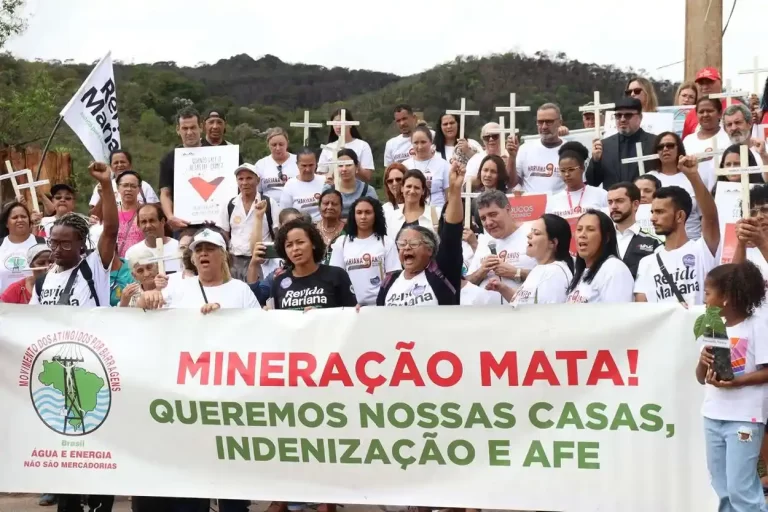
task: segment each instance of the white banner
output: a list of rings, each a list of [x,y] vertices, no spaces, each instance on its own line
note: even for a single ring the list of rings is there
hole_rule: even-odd
[[[192,148],[176,148],[175,153],[174,182],[174,212],[176,216],[193,224],[209,221],[218,223],[221,210],[225,209],[228,202],[238,193],[237,182],[234,172],[239,164],[239,145],[221,145]]]
[[[120,138],[116,88],[110,51],[95,67],[77,92],[60,113],[64,120],[78,136],[95,161],[109,163],[110,152],[120,147]]]
[[[700,411],[703,392],[693,373],[699,352],[691,330],[699,311],[687,311],[675,304],[631,304],[623,305],[539,305],[514,311],[506,307],[373,308],[295,312],[223,309],[205,317],[195,310],[144,311],[133,309],[83,309],[0,305],[0,401],[6,421],[0,422],[0,491],[235,498],[241,499],[583,512],[589,511],[714,510],[716,502],[709,485]]]
[[[674,131],[675,125],[675,118],[674,114],[667,112],[644,112],[641,124],[641,128],[648,133],[653,134],[658,134],[667,131]],[[605,126],[604,139],[618,132],[617,131],[614,116],[614,111],[607,111],[605,119]]]

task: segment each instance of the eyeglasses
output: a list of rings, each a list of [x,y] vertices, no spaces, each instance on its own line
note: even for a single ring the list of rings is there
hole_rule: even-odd
[[[558,171],[562,174],[579,173],[583,170],[579,167],[572,167],[562,168],[562,166]]]
[[[678,146],[676,145],[678,144],[669,142],[667,143],[661,143],[656,146],[657,153],[664,150],[667,149],[669,150],[674,149]]]
[[[386,183],[389,184],[399,183],[403,181],[403,178],[390,178],[386,180]]]
[[[637,114],[633,112],[626,112],[622,113],[616,113],[614,114],[614,118],[618,120],[624,118],[628,120],[633,118]]]
[[[753,208],[750,211],[750,215],[754,217],[760,215],[764,216],[768,216],[768,204]]]
[[[404,249],[408,247],[415,249],[424,244],[424,240],[399,240],[396,244],[399,249]]]
[[[487,142],[493,140],[495,140],[494,141],[499,139],[499,134],[490,134],[482,137],[482,141],[483,140]]]
[[[537,118],[536,124],[539,126],[547,126],[552,125],[558,120],[538,120]]]
[[[635,95],[639,95],[643,92],[643,88],[635,88],[633,89],[629,89],[625,90],[625,96],[629,97],[630,96]]]
[[[47,242],[48,247],[54,250],[60,246],[64,251],[68,251],[72,250],[73,246],[73,242],[61,242],[50,238]]]

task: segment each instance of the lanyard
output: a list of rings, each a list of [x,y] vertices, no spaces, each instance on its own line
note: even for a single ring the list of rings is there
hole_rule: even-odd
[[[585,185],[582,189],[578,204],[574,209],[571,197],[570,192],[566,190],[567,197],[569,206],[569,210],[575,213],[581,213],[582,210],[580,206],[586,189]]]

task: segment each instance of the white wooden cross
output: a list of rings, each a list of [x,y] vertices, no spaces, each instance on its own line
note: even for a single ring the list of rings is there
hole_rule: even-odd
[[[165,275],[165,261],[182,260],[183,256],[180,250],[177,254],[164,255],[164,244],[163,237],[158,237],[156,240],[156,250],[157,256],[140,260],[138,264],[145,265],[154,263],[158,263],[158,270],[160,275]]]
[[[737,98],[749,96],[749,93],[745,91],[736,91],[732,90],[731,80],[726,80],[726,85],[725,92],[709,94],[708,97],[715,99],[726,99],[726,108],[730,107],[733,102],[733,98]]]
[[[0,174],[0,181],[7,179],[10,179],[14,193],[14,198],[17,198],[21,196],[20,192],[18,188],[18,183],[16,177],[20,176],[24,176],[27,174],[23,171],[14,171],[12,164],[9,160],[5,162],[8,174]]]
[[[754,68],[747,70],[740,71],[737,73],[741,75],[752,74],[753,76],[753,93],[759,96],[763,93],[762,89],[760,86],[759,75],[762,73],[768,73],[768,68],[759,68],[759,57],[755,55],[754,60]]]
[[[471,193],[472,187],[471,183],[473,178],[468,177],[468,180],[465,185],[465,193],[461,193],[461,197],[465,199],[464,224],[464,229],[471,229],[471,200],[479,196],[481,193]]]
[[[500,155],[505,147],[506,139],[505,135],[509,135],[514,136],[515,130],[511,128],[507,129],[505,127],[505,117],[500,115],[499,122],[500,127],[498,129],[492,128],[486,130],[484,134],[498,134],[500,137]]]
[[[531,106],[516,106],[516,93],[510,93],[510,105],[507,107],[496,107],[496,112],[508,112],[510,120],[510,129],[514,137],[519,131],[519,129],[516,129],[516,112],[531,112]]]
[[[49,180],[45,180],[35,181],[31,170],[27,169],[24,170],[27,180],[25,184],[18,185],[17,189],[22,190],[29,189],[33,206],[33,210],[38,213],[41,213],[39,206],[37,191],[37,188],[42,186],[49,185]]]
[[[323,127],[322,123],[310,123],[310,112],[305,110],[304,113],[304,122],[291,122],[289,126],[294,127],[303,128],[303,144],[308,145],[309,136],[311,128],[321,128]]]
[[[700,152],[689,155],[695,157],[699,161],[703,161],[708,160],[724,153],[725,149],[719,149],[718,146],[717,137],[712,138],[712,149],[709,151]]]
[[[335,127],[337,126],[342,127],[339,134],[338,143],[336,148],[336,152],[337,152],[345,148],[346,144],[346,127],[351,126],[359,126],[361,122],[357,121],[346,121],[346,109],[341,109],[339,116],[339,121],[327,121],[326,125]]]
[[[459,124],[459,138],[460,140],[465,138],[465,118],[468,116],[479,116],[481,112],[477,111],[468,111],[466,108],[466,99],[461,97],[461,104],[459,110],[447,110],[446,114],[459,116],[460,121]]]
[[[621,160],[622,164],[638,163],[639,175],[642,176],[646,173],[645,170],[645,162],[648,161],[656,160],[660,158],[658,154],[647,155],[643,155],[642,143],[638,142],[636,145],[636,152],[637,156],[633,158],[626,158]]]
[[[327,165],[332,167],[334,175],[334,187],[340,191],[341,180],[339,167],[344,166],[350,166],[354,165],[353,161],[349,159],[341,160],[337,159],[326,163]]]
[[[594,91],[593,105],[579,107],[579,112],[590,112],[594,114],[595,118],[595,124],[594,128],[595,134],[595,138],[600,139],[601,137],[601,120],[600,122],[601,111],[615,108],[615,103],[605,104],[600,103],[600,91]]]
[[[761,174],[768,171],[768,166],[763,166],[759,165],[753,166],[749,166],[749,150],[748,145],[744,144],[740,146],[740,167],[736,168],[718,168],[716,172],[720,176],[728,176],[739,175],[741,179],[742,211],[742,218],[749,218],[750,214],[750,189],[749,174]]]

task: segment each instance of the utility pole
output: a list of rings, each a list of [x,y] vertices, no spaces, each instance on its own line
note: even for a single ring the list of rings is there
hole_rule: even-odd
[[[686,0],[685,67],[685,81],[693,80],[697,71],[704,67],[715,67],[722,75],[722,35],[723,13],[723,0]]]

